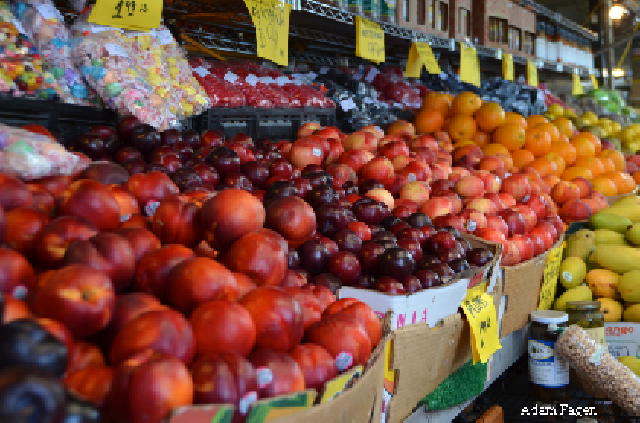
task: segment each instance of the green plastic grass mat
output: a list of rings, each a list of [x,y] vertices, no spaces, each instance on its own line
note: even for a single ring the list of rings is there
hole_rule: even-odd
[[[420,401],[420,405],[425,405],[429,411],[438,411],[453,407],[462,403],[478,395],[483,392],[487,375],[487,364],[478,363],[474,366],[470,360],[446,379],[433,391],[426,396]]]

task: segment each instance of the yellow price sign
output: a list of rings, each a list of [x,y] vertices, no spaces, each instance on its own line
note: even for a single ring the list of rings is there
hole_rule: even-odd
[[[244,0],[245,4],[250,12],[256,30],[257,48],[258,56],[272,61],[281,66],[288,66],[288,52],[289,20],[291,9],[291,4],[285,4],[278,0]]]
[[[544,269],[543,283],[541,289],[538,310],[549,310],[552,306],[554,301],[559,275],[560,267],[562,260],[564,245],[560,245],[560,246],[550,251]]]
[[[97,1],[90,14],[88,21],[92,23],[120,28],[147,31],[160,26],[161,15],[163,7],[163,0],[97,0]]]
[[[508,53],[503,53],[502,58],[502,67],[503,77],[505,80],[512,81],[514,80],[514,72],[513,55]]]
[[[429,73],[439,75],[441,72],[439,65],[433,54],[431,47],[427,43],[421,42],[414,42],[411,47],[408,58],[405,73],[405,77],[414,78],[420,77],[420,74],[423,64]]]
[[[356,56],[375,62],[379,64],[385,61],[385,51],[384,32],[378,24],[356,15]]]
[[[535,62],[528,60],[527,63],[526,73],[527,77],[527,82],[530,86],[537,87],[538,87],[538,71]]]
[[[593,87],[594,89],[598,89],[599,87],[598,81],[597,80],[595,76],[596,75],[590,74],[589,76]]]
[[[582,95],[583,93],[583,87],[581,83],[580,75],[576,72],[573,73],[572,78],[572,95],[575,96]]]
[[[501,349],[498,331],[498,322],[496,309],[491,296],[485,293],[474,290],[470,290],[463,301],[462,306],[470,326],[472,351],[474,365],[478,362],[486,363],[493,353]]]
[[[460,58],[460,80],[474,85],[480,87],[481,82],[480,75],[480,69],[476,49],[461,42],[460,45],[461,49]]]

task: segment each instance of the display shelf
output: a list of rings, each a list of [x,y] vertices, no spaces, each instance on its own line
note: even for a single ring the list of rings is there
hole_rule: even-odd
[[[582,36],[586,37],[592,41],[598,41],[598,36],[595,32],[583,27],[561,15],[531,0],[520,0],[520,6],[527,7],[534,11],[537,15],[541,15],[573,31]]]

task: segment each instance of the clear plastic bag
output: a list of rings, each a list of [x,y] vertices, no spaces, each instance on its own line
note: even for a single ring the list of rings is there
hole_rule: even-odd
[[[69,175],[79,172],[89,165],[90,161],[68,151],[63,146],[47,136],[30,132],[26,130],[0,124],[0,172],[12,174],[25,180],[32,180],[50,176]]]

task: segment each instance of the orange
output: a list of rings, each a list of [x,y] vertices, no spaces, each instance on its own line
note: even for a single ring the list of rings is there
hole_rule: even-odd
[[[595,157],[595,147],[588,139],[582,138],[575,138],[570,142],[576,149],[577,158],[584,157]]]
[[[626,194],[632,191],[636,187],[635,180],[628,173],[615,171],[613,172],[607,172],[601,176],[612,180],[616,186],[618,195]]]
[[[484,132],[490,133],[505,121],[505,113],[502,107],[497,103],[489,102],[483,104],[475,113],[475,119],[479,129]]]
[[[560,183],[560,178],[559,178],[555,175],[547,175],[547,176],[543,178],[543,182],[550,188],[553,188],[559,181]]]
[[[584,132],[580,132],[574,136],[571,140],[572,144],[576,139],[585,139],[587,140],[593,144],[595,150],[595,154],[599,154],[601,152],[602,146],[601,148],[601,143],[598,137],[591,133],[586,131],[582,131]]]
[[[509,152],[506,147],[500,144],[491,143],[486,145],[485,145],[482,149],[484,156],[496,155],[500,154],[504,155],[508,155],[510,153]]]
[[[640,184],[640,170],[639,170],[635,172],[634,171],[633,178],[637,184]]]
[[[596,178],[601,175],[604,171],[604,167],[602,163],[598,158],[592,157],[579,157],[574,164],[575,166],[588,168],[591,172],[594,178]]]
[[[454,146],[453,145],[454,149],[455,149],[469,145],[477,146],[473,141],[469,140],[461,140],[457,142],[456,142]]]
[[[526,118],[526,123],[527,121],[528,128],[532,128],[538,124],[548,122],[548,121],[544,116],[540,115],[530,115],[530,116]]]
[[[590,170],[584,167],[570,166],[565,169],[565,170],[561,175],[561,179],[566,181],[570,181],[576,178],[581,177],[590,180],[594,177],[593,176]]]
[[[624,171],[626,167],[626,162],[623,154],[616,150],[606,150],[601,152],[601,156],[605,158],[611,159],[614,164],[616,171]]]
[[[555,142],[560,143],[569,143],[570,141],[568,137],[563,134],[560,134],[557,141]]]
[[[478,146],[482,148],[490,142],[490,136],[487,134],[483,132],[477,131],[474,135],[472,139],[473,142]]]
[[[433,91],[428,93],[426,97],[423,100],[421,109],[434,111],[440,113],[444,117],[448,116],[451,105],[451,97],[447,95]]]
[[[482,152],[481,152],[480,148],[473,144],[463,146],[459,146],[453,151],[452,155],[452,159],[455,161],[461,158],[466,155],[470,155],[470,154],[482,156]]]
[[[547,132],[539,130],[533,130],[527,131],[526,135],[525,140],[524,148],[528,150],[532,153],[537,157],[541,156],[549,152],[551,145],[551,136]]]
[[[526,130],[528,126],[527,121],[522,115],[512,112],[505,112],[505,118],[504,123],[516,123],[523,127]]]
[[[420,110],[416,116],[415,122],[416,134],[428,134],[441,130],[444,120],[443,115],[437,111],[427,110]]]
[[[555,174],[559,176],[566,168],[566,164],[561,156],[558,155],[554,153],[547,153],[547,154],[542,157],[544,158],[553,161],[556,165],[557,171]]]
[[[564,135],[568,137],[572,137],[575,128],[571,120],[564,117],[559,117],[552,122],[556,127],[558,129],[559,133]]]
[[[511,155],[513,162],[514,167],[520,170],[524,167],[528,166],[528,164],[535,160],[535,156],[531,152],[525,149],[520,150],[512,151]]]
[[[471,92],[463,92],[455,96],[451,105],[450,112],[451,115],[463,114],[469,116],[471,116],[481,107],[482,103],[481,99],[475,94]]]
[[[614,161],[611,158],[602,156],[602,152],[598,157],[603,166],[603,172],[607,172],[614,171],[616,170]]]
[[[556,175],[558,172],[558,168],[555,162],[549,159],[540,157],[534,160],[533,162],[529,163],[528,167],[530,167],[537,171],[540,175],[543,178],[549,175]]]
[[[552,123],[546,122],[548,123],[541,123],[529,128],[536,129],[538,129],[546,132],[549,133],[549,134],[551,138],[551,142],[555,142],[559,141],[560,133],[557,127]]]
[[[572,165],[575,161],[577,156],[576,149],[574,146],[568,143],[556,142],[558,143],[552,143],[549,151],[554,153],[560,155],[568,166]]]
[[[476,129],[476,123],[474,119],[470,116],[464,115],[457,115],[452,117],[449,121],[448,126],[448,131],[451,139],[455,141],[463,139],[471,139],[475,135]]]
[[[616,184],[611,179],[603,177],[596,177],[591,181],[593,190],[597,191],[606,196],[614,196],[618,193]]]
[[[493,142],[503,145],[510,151],[518,150],[524,146],[526,134],[524,129],[520,125],[513,123],[507,123],[497,127],[493,134]]]

